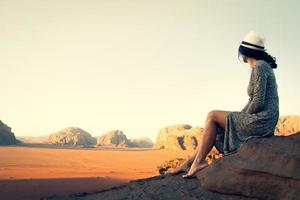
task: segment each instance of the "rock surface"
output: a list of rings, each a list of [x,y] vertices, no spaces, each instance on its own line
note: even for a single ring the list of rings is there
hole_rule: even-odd
[[[95,145],[96,143],[96,139],[91,136],[92,135],[82,129],[77,127],[67,127],[58,132],[51,134],[48,138],[48,142],[49,144],[66,145]]]
[[[144,179],[133,181],[125,185],[117,187],[107,190],[93,194],[77,194],[66,197],[52,197],[42,199],[44,200],[175,200],[179,199],[190,200],[247,200],[252,198],[248,198],[234,195],[226,195],[212,192],[205,190],[199,186],[197,179],[183,179],[180,174],[176,176],[160,176]]]
[[[295,133],[300,131],[300,115],[283,115],[285,116],[280,116],[277,124],[276,127],[275,131],[275,135],[280,136],[287,136]]]
[[[198,140],[201,135],[203,129],[199,127],[193,127],[189,125],[185,124],[179,124],[177,125],[168,126],[166,127],[161,129],[158,134],[156,143],[155,144],[154,148],[162,149],[163,148],[177,150],[184,150],[195,149],[198,144]]]
[[[12,129],[0,120],[0,145],[12,145],[18,143],[18,142],[15,137],[14,133],[10,130]]]
[[[211,166],[204,169],[198,173],[198,178],[202,187],[212,191],[228,194],[235,194],[262,199],[276,199],[280,200],[291,199],[299,199],[300,195],[300,132],[290,136],[272,137],[268,138],[252,139],[241,145],[240,149],[237,153],[224,157],[214,162]]]
[[[97,139],[97,145],[100,146],[107,146],[124,147],[129,147],[129,145],[130,141],[128,140],[126,136],[123,132],[124,131],[118,130],[112,130],[103,135]]]

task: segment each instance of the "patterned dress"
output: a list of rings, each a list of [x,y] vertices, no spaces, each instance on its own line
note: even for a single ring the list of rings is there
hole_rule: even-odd
[[[249,96],[249,101],[241,111],[235,111],[229,112],[226,121],[226,125],[224,129],[217,125],[217,133],[215,145],[218,150],[226,155],[228,155],[236,151],[242,143],[254,137],[262,137],[273,136],[274,132],[279,116],[279,100],[275,75],[270,65],[266,62],[260,59],[252,70],[247,92]]]

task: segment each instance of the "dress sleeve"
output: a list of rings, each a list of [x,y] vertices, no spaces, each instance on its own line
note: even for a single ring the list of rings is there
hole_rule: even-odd
[[[266,87],[268,75],[266,70],[266,66],[262,65],[257,65],[253,70],[253,75],[251,76],[251,80],[253,89],[253,93],[251,97],[250,98],[251,100],[247,109],[246,112],[250,114],[256,113],[260,111],[264,106],[266,90]]]

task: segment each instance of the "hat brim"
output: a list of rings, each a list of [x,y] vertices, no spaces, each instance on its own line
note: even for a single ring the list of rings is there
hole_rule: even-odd
[[[264,49],[255,47],[250,45],[244,44],[241,43],[240,45],[244,47],[256,50],[261,51],[266,51],[265,47]]]

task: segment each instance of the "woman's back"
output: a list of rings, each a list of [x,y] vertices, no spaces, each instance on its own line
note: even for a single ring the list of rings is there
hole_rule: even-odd
[[[247,91],[250,98],[250,105],[246,112],[250,114],[257,113],[264,111],[271,110],[274,112],[279,110],[279,105],[278,88],[275,75],[273,70],[270,65],[266,62],[262,60],[259,60],[254,68],[251,72],[251,77],[249,82],[248,89]]]

